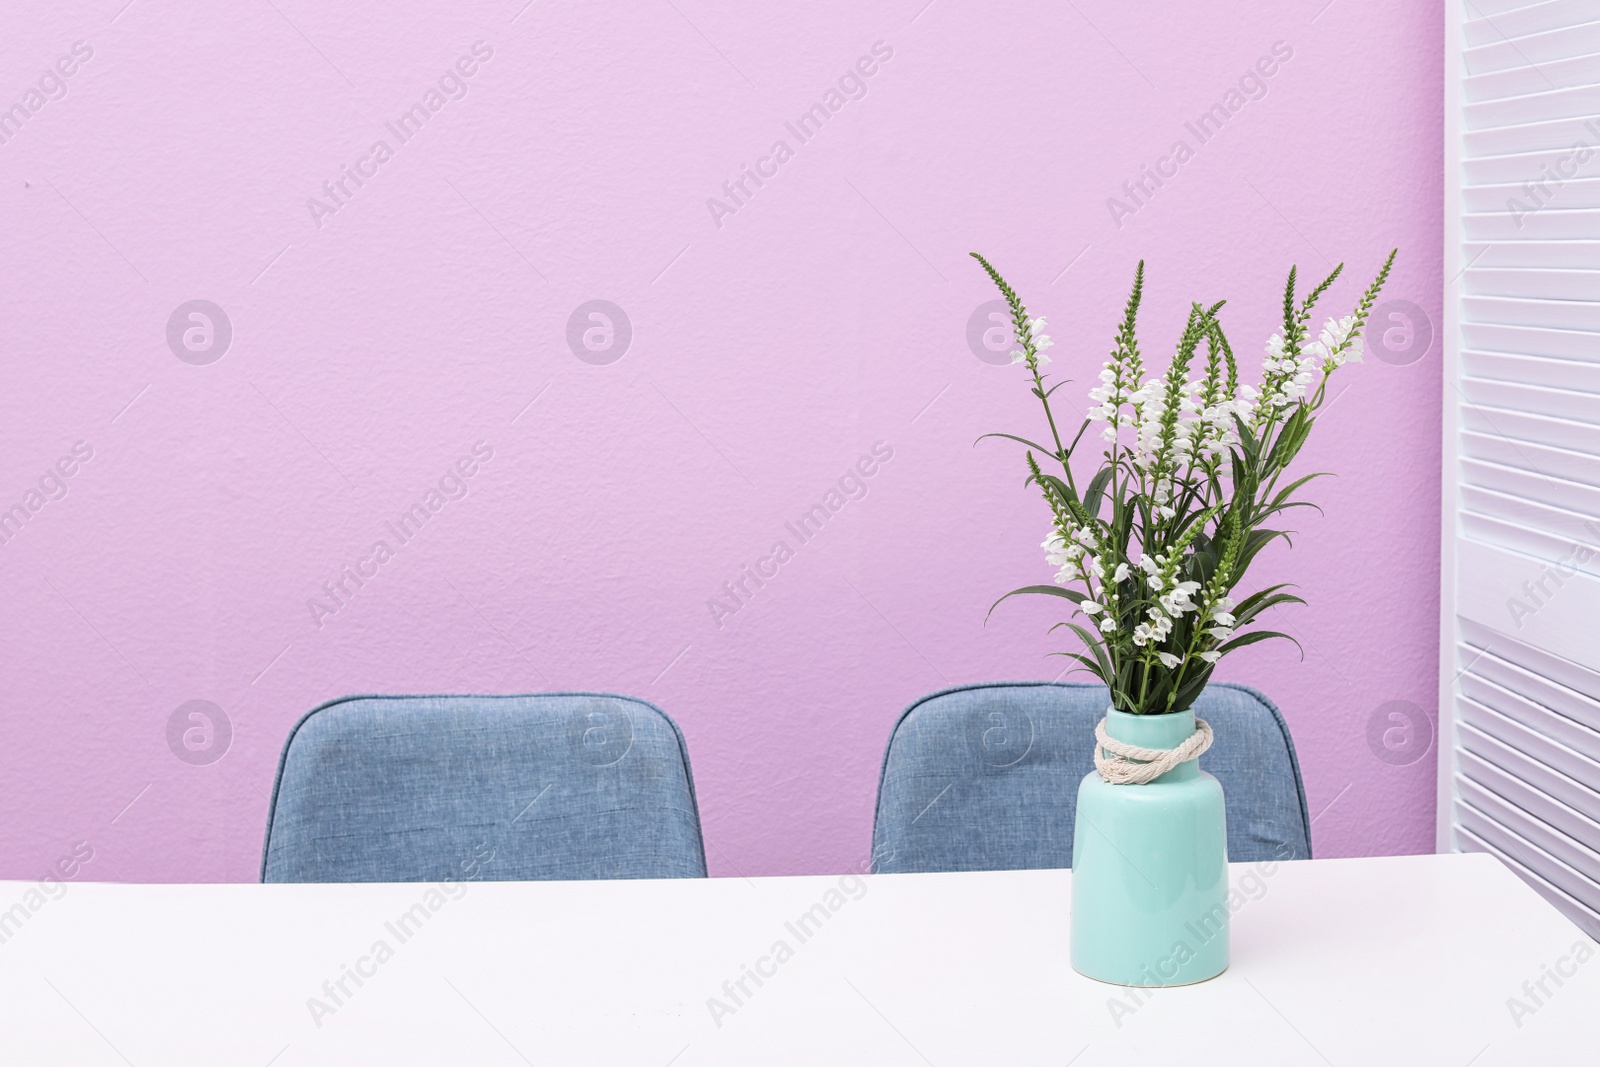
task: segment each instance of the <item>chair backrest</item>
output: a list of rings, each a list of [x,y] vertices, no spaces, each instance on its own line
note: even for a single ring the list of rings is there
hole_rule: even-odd
[[[704,877],[707,869],[687,750],[678,728],[666,714],[645,701],[613,695],[573,693],[514,696],[357,696],[336,700],[312,710],[292,729],[282,752],[264,845],[261,876],[263,882],[336,882]]]
[[[1037,682],[967,685],[931,694],[908,706],[891,733],[882,766],[873,838],[874,869],[886,873],[1071,867],[1077,788],[1082,778],[1093,769],[1094,727],[1110,703],[1101,685]],[[1194,711],[1213,726],[1216,740],[1199,765],[1218,779],[1225,790],[1229,858],[1235,861],[1311,858],[1309,823],[1299,769],[1288,728],[1278,710],[1262,694],[1243,686],[1214,682],[1199,696]]]

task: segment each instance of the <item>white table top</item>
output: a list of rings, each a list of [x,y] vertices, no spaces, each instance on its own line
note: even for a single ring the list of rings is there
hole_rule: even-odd
[[[182,1064],[624,1064],[634,1067],[801,1064],[1190,1064],[1490,1065],[1593,1061],[1600,1041],[1600,963],[1589,940],[1490,856],[1458,854],[1233,866],[1234,885],[1251,896],[1234,917],[1232,968],[1216,981],[1134,994],[1080,977],[1068,966],[1069,871],[649,882],[457,883],[452,896],[425,885],[70,885],[58,899],[27,896],[32,883],[0,882],[0,908],[22,901],[26,914],[0,912],[0,1064],[165,1067]],[[335,998],[322,988],[359,964],[370,975]],[[735,1000],[729,985],[758,963],[770,975]],[[1573,976],[1533,986],[1564,958]],[[417,903],[428,917],[390,928]],[[1531,1009],[1513,1015],[1511,997]]]

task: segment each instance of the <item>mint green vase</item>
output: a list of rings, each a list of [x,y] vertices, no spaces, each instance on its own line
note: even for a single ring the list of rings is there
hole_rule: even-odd
[[[1079,973],[1104,982],[1140,987],[1186,985],[1215,977],[1228,967],[1228,879],[1224,799],[1221,785],[1192,759],[1144,785],[1110,785],[1093,771],[1082,780],[1078,793],[1074,837],[1071,915],[1071,964]],[[1196,730],[1194,712],[1138,716],[1110,709],[1107,732],[1115,740],[1151,749],[1174,749]]]

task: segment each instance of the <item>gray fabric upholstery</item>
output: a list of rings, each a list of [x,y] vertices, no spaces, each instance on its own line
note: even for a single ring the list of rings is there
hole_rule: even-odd
[[[704,877],[706,869],[695,795],[684,739],[670,717],[644,701],[613,695],[576,693],[521,696],[359,696],[332,701],[308,713],[291,732],[282,752],[263,853],[263,882],[490,880]]]
[[[883,761],[873,837],[874,870],[908,872],[1071,867],[1076,794],[1080,780],[1093,769],[1094,727],[1110,703],[1103,685],[1025,682],[965,686],[934,693],[915,702],[905,711],[892,732]],[[1244,686],[1214,682],[1199,697],[1194,710],[1215,728],[1215,744],[1200,760],[1201,768],[1217,777],[1225,790],[1229,857],[1236,861],[1311,858],[1309,823],[1299,769],[1289,731],[1280,713],[1264,696]]]

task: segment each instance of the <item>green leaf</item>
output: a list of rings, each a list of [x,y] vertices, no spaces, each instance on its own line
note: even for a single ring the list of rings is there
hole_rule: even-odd
[[[1304,657],[1303,648],[1296,639],[1287,634],[1274,631],[1254,631],[1248,634],[1234,638],[1218,648],[1218,652],[1225,655],[1236,649],[1265,640],[1279,638],[1288,640],[1300,650],[1302,661]]]
[[[1116,673],[1109,657],[1100,639],[1081,626],[1075,623],[1068,622],[1064,624],[1074,631],[1084,643],[1097,662],[1102,672],[1099,676],[1103,679],[1114,677]]]
[[[1310,427],[1309,423],[1303,420],[1296,425],[1292,434],[1281,437],[1274,450],[1273,465],[1280,469],[1287,468],[1298,453],[1308,436]],[[1306,409],[1302,407],[1297,410],[1297,415]]]
[[[1083,434],[1091,424],[1091,420],[1086,418],[1081,425],[1071,444],[1066,447],[1065,451],[1069,456],[1076,447]]]
[[[1304,421],[1304,406],[1297,406],[1282,423],[1277,439],[1268,453],[1265,464],[1268,469],[1281,468],[1287,465],[1287,460],[1284,456],[1284,450],[1288,448],[1293,450],[1299,447],[1293,443],[1297,437],[1301,436],[1301,426]]]
[[[1053,652],[1046,655],[1059,656],[1075,660],[1083,664],[1083,668],[1074,668],[1070,673],[1075,673],[1079,670],[1086,670],[1101,681],[1109,685],[1109,681],[1101,674],[1100,669],[1096,662],[1081,654],[1070,652]]]
[[[1290,534],[1286,531],[1258,529],[1251,531],[1247,538],[1241,551],[1236,566],[1236,573],[1243,573],[1258,552],[1273,540],[1281,537],[1288,541]]]
[[[1233,613],[1235,617],[1237,626],[1243,626],[1258,616],[1264,611],[1283,603],[1295,603],[1305,605],[1305,601],[1296,595],[1285,593],[1278,593],[1248,607],[1242,606]]]
[[[1240,446],[1247,457],[1253,461],[1258,453],[1259,446],[1254,435],[1241,417],[1235,414],[1234,419],[1236,432],[1240,440]]]
[[[1200,661],[1203,665],[1202,669],[1192,678],[1188,679],[1176,692],[1171,707],[1172,712],[1181,712],[1187,710],[1203,690],[1214,670],[1214,665]]]
[[[1083,500],[1083,506],[1091,517],[1098,518],[1100,499],[1114,472],[1114,468],[1107,466],[1099,470],[1091,480],[1085,490]]]
[[[1278,583],[1256,592],[1238,602],[1234,612],[1235,616],[1241,611],[1248,610],[1261,600],[1282,589],[1293,587],[1293,583]]]
[[[1279,492],[1270,505],[1267,514],[1278,508],[1298,489],[1312,480],[1320,477],[1331,476],[1326,472],[1315,472],[1306,475],[1296,480]]]
[[[1054,475],[1041,473],[1035,480],[1041,480],[1049,486],[1069,508],[1082,507],[1074,491],[1066,482]],[[1082,518],[1075,514],[1073,519],[1078,520]]]
[[[1012,590],[997,600],[991,607],[985,618],[985,623],[1000,603],[1013,596],[1025,594],[1050,595],[1068,599],[1076,603],[1080,603],[1089,598],[1084,593],[1053,585],[1033,585]]]
[[[1264,519],[1272,515],[1289,510],[1293,508],[1306,507],[1317,511],[1322,515],[1323,509],[1318,505],[1309,501],[1289,501],[1289,502],[1264,509],[1259,515],[1258,519]]]
[[[1009,439],[1023,444],[1052,457],[1056,457],[1056,452],[1052,449],[1015,435],[1003,433],[986,433],[979,437],[974,444],[987,438],[994,437]]]

